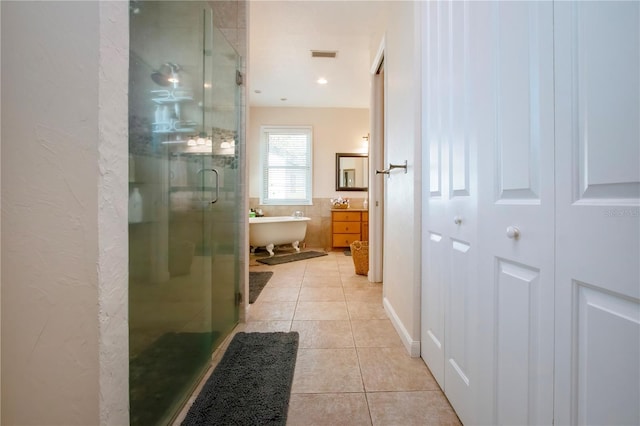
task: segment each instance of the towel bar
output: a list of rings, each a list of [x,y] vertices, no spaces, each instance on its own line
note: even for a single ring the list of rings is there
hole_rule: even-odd
[[[376,174],[385,174],[389,175],[391,170],[400,168],[403,169],[405,174],[407,173],[407,160],[405,160],[404,164],[399,165],[395,164],[389,164],[389,168],[386,169],[381,171],[380,170],[376,170]]]

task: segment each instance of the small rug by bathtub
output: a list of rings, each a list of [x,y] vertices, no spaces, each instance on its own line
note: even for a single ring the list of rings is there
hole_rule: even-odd
[[[184,426],[209,425],[285,425],[286,421],[300,335],[296,332],[250,333],[241,332],[235,335],[224,355],[193,404],[182,424]]]
[[[304,252],[296,253],[266,258],[257,259],[257,263],[258,262],[269,265],[276,265],[291,262],[313,258],[318,257],[325,256],[328,254],[323,252],[311,251],[306,251]]]
[[[252,304],[256,301],[261,292],[274,273],[271,271],[254,271],[256,272],[249,271],[249,303]]]

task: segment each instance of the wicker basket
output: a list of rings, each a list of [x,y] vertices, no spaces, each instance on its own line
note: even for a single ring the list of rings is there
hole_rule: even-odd
[[[345,209],[349,208],[349,205],[347,204],[333,204],[333,209]]]
[[[368,241],[355,241],[350,244],[350,246],[356,274],[361,275],[367,275],[369,268]]]

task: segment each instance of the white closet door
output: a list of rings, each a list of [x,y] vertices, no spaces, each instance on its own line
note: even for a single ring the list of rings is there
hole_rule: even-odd
[[[478,299],[477,268],[477,252],[475,162],[474,134],[470,122],[472,93],[469,86],[469,11],[467,2],[431,2],[425,5],[425,53],[426,87],[423,96],[426,113],[424,124],[424,137],[429,150],[429,191],[427,195],[424,234],[423,302],[422,355],[462,421],[466,423],[474,422],[474,393],[478,385],[476,374],[482,367],[474,346]]]
[[[556,317],[555,416],[557,424],[640,425],[640,117],[640,2],[594,2],[556,3],[555,8],[556,147],[557,202],[556,233],[557,256],[556,271]]]
[[[484,47],[478,46],[471,55],[490,56],[489,76],[477,75],[477,79],[486,79],[486,88],[477,83],[486,107],[473,110],[480,129],[479,152],[479,185],[482,189],[479,200],[479,240],[482,244],[479,265],[482,299],[479,323],[484,342],[480,349],[491,361],[485,381],[494,399],[488,415],[492,424],[551,424],[553,419],[554,222],[553,14],[551,2],[527,2],[492,2],[490,16],[483,24],[493,29]]]
[[[442,23],[440,19],[439,9],[444,6],[437,2],[421,3],[422,23],[422,68],[423,72],[422,97],[422,138],[425,148],[423,152],[423,182],[429,182],[429,187],[423,187],[422,209],[422,266],[421,319],[421,356],[428,366],[441,388],[445,389],[444,375],[445,313],[445,277],[446,267],[443,234],[447,200],[443,189],[445,173],[443,167],[445,145],[441,136],[442,132],[440,123],[441,77],[440,61],[441,55],[439,47]]]
[[[443,22],[446,23],[442,47],[446,47],[441,65],[445,78],[441,83],[446,91],[443,95],[443,130],[447,136],[447,173],[445,177],[448,202],[445,216],[444,241],[448,259],[446,275],[447,281],[445,312],[445,393],[454,406],[462,422],[469,424],[475,422],[474,402],[478,389],[477,372],[484,367],[477,353],[477,330],[476,326],[479,298],[477,267],[477,203],[476,164],[477,160],[474,130],[471,126],[471,115],[476,106],[473,102],[469,79],[472,71],[469,66],[469,23],[472,19],[469,15],[469,2],[448,2],[443,8]]]

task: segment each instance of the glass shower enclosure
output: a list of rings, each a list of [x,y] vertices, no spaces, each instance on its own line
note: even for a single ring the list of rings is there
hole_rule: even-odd
[[[129,140],[129,330],[130,344],[130,405],[132,425],[166,424],[175,416],[209,365],[211,354],[238,322],[240,266],[239,240],[241,203],[238,128],[239,122],[238,55],[213,24],[211,8],[207,2],[139,1],[130,3]]]

